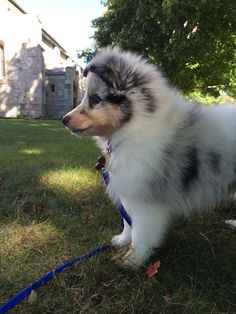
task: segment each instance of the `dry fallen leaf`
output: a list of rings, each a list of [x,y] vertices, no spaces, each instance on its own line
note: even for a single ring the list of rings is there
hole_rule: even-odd
[[[166,296],[162,296],[166,303],[166,304],[170,305],[171,304],[173,300],[173,296],[172,296],[169,294],[164,295]]]
[[[84,219],[85,222],[88,223],[92,221],[93,221],[94,218],[93,215],[91,215],[87,214]]]
[[[158,261],[154,263],[149,265],[145,274],[150,278],[151,277],[157,274],[159,270],[160,266],[160,261]]]
[[[30,294],[28,299],[28,303],[32,304],[36,301],[37,297],[37,295],[35,291],[33,289]]]

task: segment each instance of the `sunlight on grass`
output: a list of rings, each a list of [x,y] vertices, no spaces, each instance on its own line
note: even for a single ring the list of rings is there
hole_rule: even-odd
[[[40,183],[46,185],[55,191],[65,193],[69,193],[74,195],[78,195],[89,190],[93,190],[97,188],[100,184],[100,180],[94,174],[94,172],[88,169],[80,168],[75,168],[73,169],[65,169],[53,171],[48,172],[40,177]]]
[[[41,223],[39,224],[33,223],[27,226],[21,225],[16,222],[15,223],[1,227],[0,232],[0,253],[9,256],[18,256],[30,250],[34,250],[40,253],[51,243],[53,243],[62,237],[62,236],[55,227],[48,222]]]
[[[37,155],[42,153],[43,151],[42,149],[34,148],[30,149],[25,149],[21,151],[21,153],[31,155]]]
[[[45,123],[41,122],[41,123],[28,123],[29,126],[39,127],[43,126],[50,127],[54,127],[49,123]],[[31,121],[33,120],[29,120]],[[34,119],[33,121],[34,122]]]

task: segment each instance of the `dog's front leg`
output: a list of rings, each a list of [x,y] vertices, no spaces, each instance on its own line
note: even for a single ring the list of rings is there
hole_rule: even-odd
[[[130,243],[131,241],[131,227],[126,223],[128,222],[124,221],[124,227],[122,233],[119,235],[114,236],[111,241],[113,245],[117,247],[121,247]]]
[[[139,207],[133,207],[132,209],[132,204],[129,204],[131,210],[132,216],[131,243],[131,247],[130,251],[126,255],[124,261],[124,265],[134,268],[143,265],[150,256],[154,248],[156,248],[160,246],[167,228],[169,220],[169,214],[167,209],[161,207],[142,205],[144,206],[136,205]]]

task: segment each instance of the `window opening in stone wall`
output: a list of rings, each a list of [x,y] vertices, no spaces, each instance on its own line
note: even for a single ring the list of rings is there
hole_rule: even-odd
[[[55,84],[50,84],[50,88],[52,93],[55,93]]]
[[[5,62],[4,49],[4,45],[2,44],[0,44],[0,78],[4,77],[5,75]]]

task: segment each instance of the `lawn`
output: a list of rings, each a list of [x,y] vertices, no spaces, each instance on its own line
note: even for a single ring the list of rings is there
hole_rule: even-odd
[[[110,241],[112,235],[119,233],[119,215],[107,197],[100,175],[93,170],[99,152],[91,140],[75,138],[67,132],[59,121],[20,119],[10,120],[0,119],[0,305],[4,303],[34,281],[63,263],[85,253],[92,248]],[[159,273],[151,278],[146,277],[144,267],[137,272],[124,269],[120,261],[120,252],[115,249],[78,264],[62,273],[51,282],[37,290],[37,298],[23,301],[10,312],[13,313],[170,313],[236,313],[236,231],[225,225],[224,220],[233,218],[236,206],[232,203],[226,207],[218,209],[214,214],[177,221],[170,229],[163,247],[152,256],[152,261],[162,261]]]

